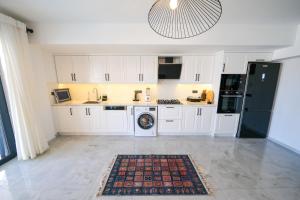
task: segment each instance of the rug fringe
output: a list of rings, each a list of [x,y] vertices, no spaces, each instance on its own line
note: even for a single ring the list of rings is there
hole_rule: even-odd
[[[213,193],[213,189],[210,185],[207,180],[208,175],[206,174],[204,169],[201,165],[197,165],[195,161],[192,157],[192,155],[188,154],[190,155],[188,155],[193,165],[196,170],[199,177],[208,193],[208,195],[212,195]]]
[[[101,180],[100,182],[100,186],[96,195],[96,197],[98,197],[102,194],[104,189],[109,177],[110,173],[117,158],[117,156],[116,154],[110,163],[106,171],[100,180]]]

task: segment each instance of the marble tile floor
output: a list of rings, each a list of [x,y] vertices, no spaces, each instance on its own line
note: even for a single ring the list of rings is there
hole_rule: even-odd
[[[0,167],[0,200],[96,200],[100,199],[106,200],[153,199],[157,200],[164,199],[235,200],[300,200],[300,156],[269,141],[260,139],[215,138],[202,136],[163,136],[151,138],[140,138],[129,136],[60,136],[51,142],[50,149],[43,155],[34,160],[24,161],[13,160]],[[124,197],[95,197],[101,180],[113,158],[117,154],[190,154],[197,164],[203,168],[209,184],[213,189],[213,194],[209,196],[152,196],[134,197],[130,196]]]

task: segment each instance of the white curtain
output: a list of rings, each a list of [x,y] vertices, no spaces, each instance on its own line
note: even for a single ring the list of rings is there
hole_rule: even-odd
[[[43,152],[48,149],[48,144],[41,128],[40,125],[39,119],[36,114],[31,93],[33,92],[33,74],[30,57],[28,41],[25,24],[15,20],[0,13],[0,48],[1,70],[1,76],[5,91],[15,137],[17,150],[18,159],[26,160],[27,159],[32,159]]]

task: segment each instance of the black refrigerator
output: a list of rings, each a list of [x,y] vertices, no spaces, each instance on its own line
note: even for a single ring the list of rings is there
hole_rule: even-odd
[[[272,111],[274,98],[276,92],[278,77],[280,69],[280,63],[260,63],[250,62],[248,66],[246,85],[244,98],[240,122],[239,129],[237,136],[241,138],[266,138],[268,133],[270,119]]]

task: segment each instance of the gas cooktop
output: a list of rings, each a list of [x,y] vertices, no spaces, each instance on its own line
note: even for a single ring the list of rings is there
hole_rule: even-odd
[[[159,104],[181,104],[181,102],[177,99],[158,99],[157,102]]]

